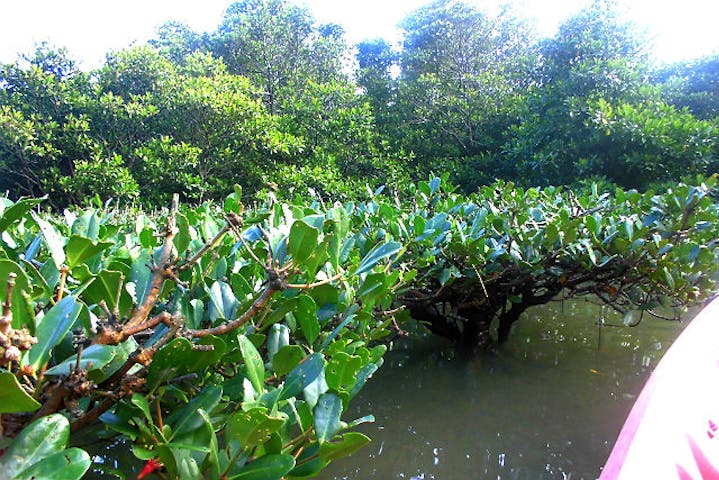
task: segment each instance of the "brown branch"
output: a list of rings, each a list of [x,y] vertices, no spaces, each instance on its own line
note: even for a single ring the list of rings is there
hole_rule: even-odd
[[[57,291],[56,298],[56,303],[61,301],[63,297],[66,280],[68,272],[68,266],[63,265],[60,271],[61,275]]]
[[[161,323],[163,323],[170,326],[172,317],[169,312],[161,312],[161,313],[150,319],[138,325],[130,327],[126,326],[123,328],[118,330],[109,326],[104,327],[96,337],[94,343],[99,344],[112,345],[116,345],[124,341],[131,336],[148,329],[153,328]]]
[[[104,398],[98,405],[70,424],[70,428],[72,433],[76,432],[82,428],[91,424],[98,420],[100,416],[113,406],[116,400],[112,395]]]
[[[151,270],[153,275],[150,288],[146,295],[142,304],[135,312],[125,325],[124,328],[133,327],[145,321],[154,307],[161,292],[166,279],[171,278],[175,276],[171,262],[173,243],[173,239],[177,232],[176,223],[176,214],[178,209],[179,199],[179,194],[173,194],[171,207],[167,222],[162,249],[158,263],[152,266]]]
[[[244,324],[266,305],[274,293],[280,290],[271,283],[270,284],[245,312],[236,319],[230,322],[211,328],[199,330],[190,330],[189,333],[193,338],[200,338],[209,335],[221,335],[237,329]]]
[[[0,333],[6,335],[10,332],[12,321],[11,311],[12,305],[12,295],[15,285],[17,274],[13,272],[9,272],[7,280],[7,285],[6,296],[2,311],[2,317],[0,317]]]
[[[52,385],[48,398],[44,402],[42,406],[32,417],[31,421],[57,412],[60,408],[64,400],[72,391],[61,383]]]

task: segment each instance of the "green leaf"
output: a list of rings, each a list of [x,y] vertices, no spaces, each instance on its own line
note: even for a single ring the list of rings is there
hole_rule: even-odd
[[[239,307],[239,302],[229,284],[219,281],[215,281],[212,286],[207,292],[211,301],[209,311],[209,316],[212,321],[219,319],[233,319]]]
[[[130,337],[126,341],[112,347],[114,355],[112,359],[108,364],[101,368],[93,369],[88,375],[89,379],[98,384],[108,378],[122,367],[133,352],[138,348],[138,344],[134,337]]]
[[[358,356],[350,355],[345,352],[338,352],[329,360],[325,368],[325,378],[328,386],[332,389],[336,391],[344,390],[351,387],[355,384],[357,374],[361,369],[363,364],[362,359]]]
[[[130,282],[134,284],[134,290],[133,299],[137,305],[141,305],[145,297],[151,286],[151,272],[149,266],[152,262],[150,254],[143,250],[134,260],[131,265],[129,278]]]
[[[340,206],[334,208],[330,211],[332,220],[334,221],[328,252],[331,263],[335,269],[339,269],[342,244],[349,230],[349,217],[344,207]]]
[[[224,355],[227,349],[226,342],[221,338],[210,335],[201,339],[197,345],[212,345],[212,350],[204,352],[193,350],[193,342],[185,338],[175,338],[156,353],[149,367],[147,382],[150,388],[156,388],[159,384],[176,376],[191,372],[201,371],[219,361]]]
[[[53,226],[33,212],[31,212],[33,218],[40,228],[53,260],[59,270],[65,262],[65,255],[63,238],[59,235]]]
[[[219,478],[220,476],[219,447],[217,437],[210,418],[209,414],[201,408],[197,408],[197,413],[203,420],[206,435],[209,439],[209,451],[207,459],[212,470],[211,474],[214,475],[214,478]]]
[[[101,242],[95,243],[88,238],[76,235],[72,235],[65,247],[67,266],[71,268],[95,256],[114,245],[114,242]]]
[[[272,434],[280,430],[286,421],[286,417],[280,416],[272,416],[267,413],[267,409],[263,407],[257,407],[245,412],[238,412],[231,416],[227,424],[227,441],[236,440],[245,448],[263,444],[269,439]]]
[[[52,414],[38,419],[27,425],[13,441],[0,459],[0,471],[5,478],[13,478],[36,463],[53,454],[63,451],[68,442],[70,431],[68,419],[59,414]]]
[[[0,299],[4,300],[7,295],[7,280],[10,273],[16,273],[15,285],[11,297],[12,327],[18,329],[24,327],[28,327],[32,333],[34,330],[34,322],[32,322],[31,312],[29,310],[30,306],[27,299],[24,295],[30,292],[30,281],[20,265],[8,259],[0,259]]]
[[[102,270],[86,288],[82,295],[88,305],[97,304],[104,301],[111,310],[117,309],[121,317],[127,315],[132,307],[132,300],[129,294],[123,287],[125,276],[121,271]]]
[[[314,344],[320,333],[320,325],[317,316],[317,306],[313,298],[307,295],[300,295],[298,298],[298,303],[294,313],[297,320],[301,328],[302,333],[310,346]]]
[[[0,373],[0,414],[4,413],[27,412],[37,410],[41,405],[22,388],[14,374],[8,371],[4,371]]]
[[[160,384],[169,380],[180,374],[184,373],[187,364],[191,361],[193,356],[200,353],[192,350],[192,343],[186,338],[175,338],[165,345],[154,355],[153,359],[148,368],[147,383],[150,389],[154,389]]]
[[[185,435],[199,428],[202,428],[204,424],[204,419],[202,415],[197,412],[201,409],[211,415],[215,408],[219,403],[222,397],[223,390],[220,386],[212,385],[203,389],[201,393],[180,409],[173,412],[166,420],[166,424],[173,425],[173,437]]]
[[[663,269],[664,277],[666,281],[667,285],[671,290],[675,289],[675,281],[673,277],[666,266]]]
[[[300,363],[304,357],[304,350],[298,345],[286,345],[277,352],[272,359],[272,368],[277,376],[282,376],[288,373]]]
[[[414,235],[417,237],[422,236],[425,231],[426,226],[426,222],[424,218],[420,215],[416,215],[413,220]]]
[[[134,393],[131,399],[131,403],[139,408],[142,412],[146,419],[149,424],[153,424],[153,420],[150,411],[150,407],[148,402],[146,398],[142,395],[138,393]]]
[[[338,396],[332,393],[325,393],[320,398],[314,410],[314,425],[318,441],[321,443],[328,441],[341,429],[340,419],[342,411],[342,401]]]
[[[190,225],[186,216],[182,213],[176,213],[176,222],[178,231],[173,240],[176,249],[180,257],[182,258],[190,245],[192,238],[190,232]]]
[[[86,237],[95,242],[97,242],[100,231],[100,220],[93,209],[86,210],[86,211],[72,223],[71,234]]]
[[[627,219],[624,221],[624,225],[625,233],[627,238],[630,242],[633,240],[634,232],[634,223],[632,219]]]
[[[319,443],[312,443],[301,453],[297,459],[298,464],[289,474],[290,478],[314,478],[330,463],[319,457]]]
[[[363,303],[371,305],[375,303],[377,299],[386,293],[387,289],[385,283],[387,276],[384,272],[374,273],[368,274],[357,292],[357,297],[361,298]]]
[[[91,458],[85,451],[74,447],[69,449],[55,453],[44,458],[18,474],[13,480],[80,480],[88,470],[91,465]]]
[[[282,348],[289,345],[289,338],[290,330],[286,325],[274,323],[272,326],[267,342],[267,349],[270,360],[272,362],[277,352]]]
[[[288,251],[298,266],[309,258],[312,254],[317,246],[319,234],[319,230],[309,225],[302,220],[298,220],[293,223],[290,229],[290,233],[288,243]]]
[[[362,260],[358,268],[353,274],[358,275],[370,270],[382,260],[397,254],[402,249],[402,245],[397,242],[388,242],[374,247]]]
[[[83,350],[80,362],[80,368],[88,371],[101,369],[110,363],[113,359],[115,355],[115,347],[107,345],[93,344]],[[57,365],[47,370],[45,374],[50,376],[59,375],[69,375],[71,370],[75,368],[77,364],[77,355],[73,355]]]
[[[259,353],[256,348],[248,338],[243,335],[239,335],[239,345],[246,368],[248,378],[252,384],[255,391],[258,395],[263,393],[264,389],[264,376],[265,372],[264,367],[264,363]]]
[[[270,454],[261,457],[248,464],[235,475],[229,477],[230,480],[280,480],[295,467],[295,458],[288,454]]]
[[[347,456],[351,455],[363,447],[371,442],[370,438],[358,432],[348,432],[340,437],[340,442],[326,442],[321,444],[319,452],[321,458],[326,461],[332,461]]]
[[[287,376],[280,399],[283,400],[297,395],[308,385],[316,379],[324,369],[325,365],[325,361],[321,353],[313,353],[307,357],[304,361],[292,370]]]
[[[0,218],[0,232],[3,232],[12,224],[23,217],[35,206],[39,204],[47,198],[45,195],[44,197],[35,199],[22,199],[16,202],[11,206],[7,208],[2,212],[2,216]]]
[[[371,363],[361,368],[357,375],[356,379],[354,384],[349,391],[350,398],[353,398],[361,389],[365,384],[368,379],[377,371],[379,367],[375,363]]]
[[[38,339],[38,343],[31,348],[27,355],[26,364],[31,366],[36,372],[49,360],[51,351],[67,334],[71,330],[75,323],[81,310],[82,305],[76,301],[72,295],[68,295],[49,310],[36,328],[36,335]]]

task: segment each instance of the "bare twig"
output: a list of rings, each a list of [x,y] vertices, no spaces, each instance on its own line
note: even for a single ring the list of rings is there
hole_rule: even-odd
[[[245,312],[236,319],[230,322],[211,328],[199,330],[190,330],[189,333],[192,337],[198,338],[210,335],[219,335],[227,333],[236,329],[243,325],[267,304],[273,294],[279,290],[271,283],[252,304]]]
[[[64,290],[68,272],[68,266],[63,265],[60,271],[61,275],[55,301],[59,303],[62,299],[64,294]]]
[[[336,274],[334,276],[318,282],[302,284],[287,284],[287,288],[296,289],[310,289],[330,283],[334,281],[340,280],[342,278],[342,274]]]
[[[10,332],[12,321],[11,311],[12,305],[12,295],[15,285],[17,274],[12,272],[8,274],[6,296],[2,311],[2,317],[0,317],[0,333],[6,335]]]
[[[232,227],[229,222],[225,224],[215,236],[214,238],[209,241],[199,250],[190,258],[177,268],[177,271],[184,271],[190,268],[199,261],[202,256],[210,249],[219,243],[225,234],[232,229]]]

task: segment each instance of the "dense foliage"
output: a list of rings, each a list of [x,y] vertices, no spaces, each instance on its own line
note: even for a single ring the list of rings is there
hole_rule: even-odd
[[[249,195],[257,191],[305,194],[310,188],[328,198],[355,198],[365,184],[406,184],[435,172],[450,171],[453,181],[467,193],[500,178],[527,186],[573,184],[585,177],[603,177],[626,188],[646,189],[658,182],[677,180],[684,174],[714,173],[719,142],[716,58],[658,67],[651,65],[642,36],[622,16],[611,0],[598,0],[564,23],[554,37],[540,40],[509,7],[493,16],[461,2],[437,0],[411,13],[400,23],[405,39],[398,48],[381,39],[364,41],[354,48],[345,43],[341,26],[316,24],[308,10],[281,0],[243,0],[230,6],[217,30],[200,35],[180,23],[166,23],[150,43],[110,53],[101,69],[81,72],[64,50],[43,45],[17,62],[0,66],[0,187],[13,196],[50,194],[50,202],[58,208],[90,198],[119,198],[155,207],[168,201],[177,190],[187,202],[222,198],[236,182]]]
[[[40,200],[3,201],[1,207],[0,294],[4,299],[0,330],[3,435],[14,439],[0,462],[9,478],[78,478],[91,466],[88,454],[76,448],[65,449],[69,434],[98,422],[133,445],[133,454],[153,467],[161,464],[170,478],[252,478],[272,480],[312,477],[331,461],[353,452],[371,440],[350,429],[370,416],[348,422],[342,417],[350,402],[381,364],[387,336],[401,334],[410,314],[438,333],[472,342],[504,339],[523,310],[556,297],[592,294],[626,315],[627,323],[637,323],[634,312],[688,304],[710,294],[717,255],[717,206],[710,197],[716,178],[695,186],[681,184],[661,195],[631,191],[600,192],[596,184],[582,194],[560,189],[523,189],[501,181],[467,197],[457,193],[439,177],[404,192],[370,192],[371,200],[327,206],[320,202],[271,203],[245,212],[239,189],[225,199],[223,209],[207,203],[192,209],[172,207],[156,216],[99,210],[65,211],[63,218],[42,216],[34,211]],[[33,438],[52,436],[38,451]]]
[[[224,211],[208,205],[193,209],[178,209],[176,203],[156,220],[94,210],[69,212],[61,219],[44,218],[31,210],[39,201],[2,202],[2,295],[5,300],[0,326],[3,431],[9,438],[22,431],[0,462],[8,478],[78,478],[89,466],[89,457],[79,450],[62,451],[69,433],[99,421],[132,443],[135,456],[162,463],[171,478],[301,478],[314,475],[333,459],[349,454],[370,440],[349,430],[356,424],[372,420],[370,416],[346,423],[340,418],[351,400],[379,366],[386,347],[376,342],[390,332],[393,312],[389,311],[393,292],[405,282],[403,269],[388,270],[387,260],[400,252],[399,243],[364,238],[353,212],[346,208],[279,204],[243,214],[239,192],[226,198]],[[57,428],[58,441],[17,464],[15,458],[35,449],[22,436],[39,436]],[[53,467],[56,453],[77,455],[79,460],[61,471]]]

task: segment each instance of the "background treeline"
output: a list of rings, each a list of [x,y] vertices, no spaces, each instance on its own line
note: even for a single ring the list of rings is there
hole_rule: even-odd
[[[492,16],[459,1],[439,0],[418,9],[400,23],[405,35],[399,49],[381,38],[349,46],[339,25],[318,25],[308,10],[281,0],[243,0],[230,6],[216,31],[200,34],[177,22],[163,25],[151,43],[108,54],[103,67],[90,72],[81,71],[63,50],[44,45],[13,64],[0,65],[0,189],[14,196],[47,194],[56,208],[93,197],[134,200],[150,206],[165,202],[174,191],[190,202],[225,196],[236,182],[249,195],[265,190],[306,193],[308,187],[333,197],[353,197],[368,184],[400,184],[438,172],[450,172],[452,181],[468,192],[499,177],[525,185],[572,184],[592,177],[639,189],[686,175],[716,172],[719,153],[719,55],[674,65],[654,65],[640,31],[621,19],[614,1],[598,0],[561,25],[554,38],[542,39],[510,8]]]

